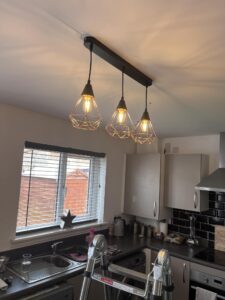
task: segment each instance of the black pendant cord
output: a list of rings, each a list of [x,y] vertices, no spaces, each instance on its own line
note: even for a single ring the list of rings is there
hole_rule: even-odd
[[[148,90],[148,86],[146,86],[146,90],[145,99],[145,109],[147,112],[147,104]]]
[[[145,109],[143,114],[141,120],[150,121],[149,112],[148,114],[147,106],[148,102],[147,104],[148,94],[148,86],[146,86],[145,99]]]
[[[90,49],[90,60],[89,71],[88,82],[90,82],[92,67],[92,52],[93,46],[91,46]]]
[[[117,109],[122,109],[127,111],[126,102],[125,104],[124,95],[124,67],[122,70],[122,87],[121,85],[122,89],[122,94],[121,98],[117,107]]]
[[[122,98],[124,98],[124,70],[122,70]]]

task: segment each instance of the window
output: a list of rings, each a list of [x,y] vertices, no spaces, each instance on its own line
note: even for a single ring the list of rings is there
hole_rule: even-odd
[[[24,150],[23,159],[17,223],[16,233],[37,229],[60,225],[60,217],[63,213],[65,209],[70,209],[71,213],[75,215],[74,223],[98,220],[100,221],[102,217],[104,199],[105,181],[105,161],[104,154],[64,148],[44,145],[26,142]]]

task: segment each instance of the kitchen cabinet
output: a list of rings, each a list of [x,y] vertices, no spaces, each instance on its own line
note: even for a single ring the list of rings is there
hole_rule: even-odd
[[[206,155],[198,154],[167,154],[165,157],[165,190],[164,194],[165,200],[167,207],[187,210],[194,211],[204,211],[208,210],[208,193],[204,193],[195,189],[195,186],[200,182],[202,178],[208,174],[208,158]]]
[[[190,263],[187,261],[175,257],[171,257],[171,265],[173,280],[174,286],[175,288],[173,294],[173,300],[180,300],[182,297],[182,300],[188,300],[189,298],[189,288],[190,268]]]
[[[42,289],[39,291],[29,295],[21,297],[22,298],[15,298],[18,300],[73,300],[73,286],[70,285],[66,283],[62,283],[64,284],[59,284],[52,286],[51,287]]]
[[[171,262],[172,278],[174,285],[175,288],[173,292],[173,300],[180,300],[182,297],[182,300],[188,300],[189,298],[189,288],[190,268],[190,262],[189,262],[185,260],[170,256]],[[154,263],[156,258],[157,258],[158,252],[158,251],[151,250],[151,263]]]
[[[103,299],[104,299],[104,286],[96,281],[92,280],[91,283],[88,299],[88,300]],[[72,300],[79,300],[80,298],[80,294],[83,281],[84,277],[82,273],[81,275],[79,275],[69,279],[67,282],[72,285],[73,285],[74,289],[74,299]]]
[[[158,220],[166,218],[169,214],[169,210],[165,206],[163,202],[164,171],[164,156],[157,153],[149,153],[145,154],[128,154],[126,157],[126,167],[125,186],[125,190],[124,213],[140,217],[154,219]]]

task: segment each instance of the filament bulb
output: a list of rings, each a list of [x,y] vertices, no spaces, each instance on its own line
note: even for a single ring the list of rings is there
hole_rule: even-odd
[[[141,128],[142,132],[147,132],[148,128],[148,126],[149,120],[142,120],[141,123]]]
[[[87,113],[91,112],[92,108],[93,97],[88,95],[83,95],[82,98],[83,106],[83,110],[86,114]]]
[[[120,109],[119,107],[118,111],[118,115],[117,119],[119,124],[123,124],[125,122],[126,116],[126,110],[124,109]]]

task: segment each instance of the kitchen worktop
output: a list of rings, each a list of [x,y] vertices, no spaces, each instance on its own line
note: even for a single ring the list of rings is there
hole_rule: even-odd
[[[163,248],[168,250],[171,256],[173,256],[193,262],[220,270],[225,271],[225,267],[217,262],[217,264],[212,263],[201,260],[194,257],[197,253],[205,249],[201,247],[190,247],[184,244],[182,245],[169,244],[169,243],[153,239],[145,238],[140,238],[136,236],[126,236],[121,238],[111,237],[107,238],[108,245],[117,245],[121,252],[114,256],[110,257],[110,260],[115,262],[115,261],[130,255],[143,249],[144,248],[149,248],[153,250],[157,251]],[[18,299],[20,296],[35,292],[46,287],[65,281],[70,278],[82,273],[84,271],[84,267],[80,267],[80,268],[68,271],[56,276],[37,282],[33,284],[28,284],[13,274],[14,279],[12,284],[7,291],[0,291],[0,300],[13,299]],[[225,252],[221,257],[222,260],[225,260]]]

